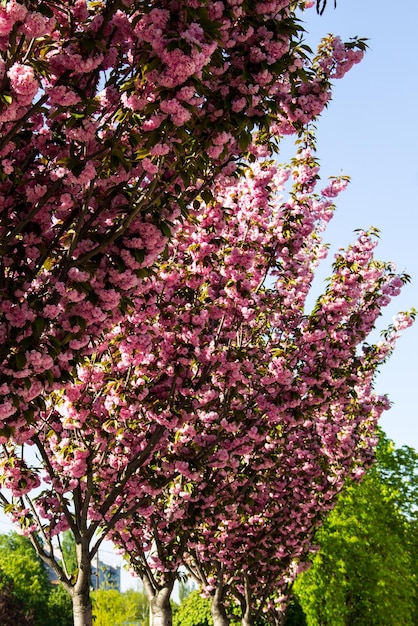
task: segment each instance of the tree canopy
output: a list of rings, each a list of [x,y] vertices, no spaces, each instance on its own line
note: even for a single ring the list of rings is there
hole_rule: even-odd
[[[411,626],[416,623],[418,604],[416,551],[418,536],[416,518],[418,459],[416,451],[407,447],[397,448],[381,434],[376,465],[371,468],[360,484],[350,484],[346,486],[339,498],[336,506],[316,536],[320,549],[311,568],[297,580],[295,588],[308,618],[308,626],[360,626],[366,623],[375,626],[394,626],[400,623]]]
[[[101,589],[93,592],[92,596],[93,600],[93,617],[94,623],[98,626],[113,626],[116,624],[141,624],[141,626],[148,626],[149,622],[149,605],[144,593],[135,591],[131,589],[122,593],[113,589]]]
[[[310,56],[300,37],[303,30],[294,12],[306,2],[279,0],[269,3],[197,2],[87,1],[36,0],[28,3],[11,0],[0,8],[1,136],[1,292],[0,360],[3,372],[0,386],[2,430],[4,439],[16,429],[23,438],[36,409],[43,406],[42,392],[71,377],[76,364],[97,345],[103,332],[110,329],[131,307],[131,292],[164,249],[174,222],[201,194],[210,199],[211,188],[219,172],[234,172],[243,160],[259,158],[274,149],[281,135],[295,132],[321,113],[331,96],[330,78],[340,77],[361,58],[365,43],[356,40],[345,45],[338,38],[328,37],[315,57]]]
[[[194,590],[184,599],[179,608],[175,613],[173,619],[173,626],[213,626],[209,600],[203,597],[198,590]]]
[[[18,624],[24,626],[72,626],[72,615],[70,598],[61,587],[52,587],[45,566],[37,554],[29,539],[13,532],[6,535],[0,534],[0,552],[1,600],[2,604],[1,621],[9,626]]]
[[[0,535],[0,569],[4,575],[13,581],[13,592],[18,601],[25,605],[28,609],[33,611],[37,623],[41,625],[42,613],[47,603],[49,592],[49,579],[44,565],[37,555],[33,547],[27,537],[23,537],[14,532],[7,535]]]

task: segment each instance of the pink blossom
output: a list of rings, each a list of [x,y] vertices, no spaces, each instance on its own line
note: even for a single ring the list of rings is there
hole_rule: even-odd
[[[14,21],[12,16],[6,12],[6,10],[2,7],[0,7],[0,36],[8,36],[13,28]]]
[[[50,28],[50,21],[46,18],[39,12],[28,12],[26,16],[25,21],[22,27],[22,32],[26,34],[29,37],[33,38],[37,38],[42,36],[48,33]]]
[[[162,156],[168,154],[170,151],[170,147],[166,144],[160,143],[156,143],[150,150],[150,154],[154,156]]]
[[[409,313],[400,313],[395,316],[394,321],[394,328],[398,331],[403,330],[409,327],[413,324],[414,320],[414,316]]]
[[[147,173],[152,174],[152,175],[157,173],[159,169],[158,165],[155,164],[147,157],[143,159],[141,163],[143,168]]]
[[[7,14],[13,22],[23,22],[27,14],[27,10],[25,6],[15,0],[8,0],[6,6],[6,10]]]
[[[11,401],[9,400],[5,400],[0,405],[0,419],[3,420],[7,419],[9,417],[15,413],[17,409],[13,405]]]
[[[39,87],[38,82],[35,76],[33,68],[30,66],[19,63],[14,63],[10,68],[7,73],[11,83],[11,87],[18,95],[25,96],[28,98],[33,98]]]
[[[66,106],[74,105],[80,102],[80,97],[72,90],[62,85],[60,86],[52,86],[49,91],[50,93],[50,100],[51,104]]]
[[[75,17],[81,22],[85,20],[87,20],[89,14],[88,12],[88,8],[87,1],[85,0],[76,0],[76,1],[72,10],[74,14]]]
[[[334,178],[329,185],[321,190],[322,195],[326,197],[335,197],[348,186],[348,179],[338,178]]]

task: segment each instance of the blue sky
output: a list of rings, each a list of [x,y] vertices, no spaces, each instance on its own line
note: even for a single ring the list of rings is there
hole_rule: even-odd
[[[304,14],[305,27],[309,34],[310,45],[315,46],[322,35],[332,32],[347,40],[352,36],[367,37],[369,48],[363,61],[340,81],[336,81],[333,99],[318,124],[318,152],[323,177],[343,173],[352,177],[349,187],[337,200],[337,212],[324,237],[331,245],[330,260],[338,248],[354,240],[354,229],[375,226],[382,232],[375,257],[385,261],[395,261],[398,270],[411,274],[412,281],[385,311],[379,325],[383,328],[391,322],[392,316],[413,306],[418,309],[418,255],[416,243],[418,235],[417,189],[418,177],[418,127],[416,119],[418,98],[418,49],[416,43],[418,32],[418,0],[404,0],[400,8],[391,0],[337,0],[337,9],[333,7],[333,0],[328,0],[327,8],[321,17],[312,9]],[[414,393],[418,390],[418,319],[414,327],[406,330],[390,360],[382,368],[376,382],[376,390],[389,396],[394,405],[382,418],[381,425],[397,445],[409,445],[418,449],[418,403]],[[330,275],[327,267],[321,269],[322,277]]]

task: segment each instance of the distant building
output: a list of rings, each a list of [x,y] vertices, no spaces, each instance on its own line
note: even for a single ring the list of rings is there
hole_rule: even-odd
[[[120,592],[121,586],[121,570],[120,566],[113,567],[99,560],[92,564],[91,585],[91,590],[100,589],[114,589]],[[59,584],[56,574],[52,568],[45,564],[46,570],[51,583],[55,585]]]
[[[98,561],[98,568],[96,563],[92,565],[91,585],[92,589],[114,589],[120,592],[121,584],[121,570],[120,566],[113,567],[113,566],[106,564],[101,561]]]

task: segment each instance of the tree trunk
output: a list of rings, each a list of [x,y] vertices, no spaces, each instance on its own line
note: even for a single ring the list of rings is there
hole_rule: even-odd
[[[150,626],[172,626],[172,611],[170,601],[170,597],[172,592],[174,581],[174,577],[173,580],[167,581],[161,588],[152,590],[152,596],[150,586],[144,584],[150,604]]]
[[[87,592],[83,591],[73,591],[72,600],[73,608],[74,626],[92,626],[92,608],[89,591],[87,588]]]
[[[286,612],[284,611],[271,610],[270,615],[272,619],[272,624],[274,624],[274,626],[284,626],[286,614]]]
[[[211,613],[214,625],[215,626],[229,626],[230,622],[227,616],[223,602],[223,589],[217,588],[214,595],[212,595],[211,602]]]
[[[239,594],[239,600],[241,608],[242,613],[241,622],[241,626],[254,626],[254,621],[252,613],[252,599],[251,588],[248,575],[245,573],[243,574],[244,580],[244,595]]]
[[[75,585],[70,591],[72,598],[74,622],[74,626],[92,626],[92,605],[90,596],[91,576],[91,559],[88,548],[88,543],[81,542],[76,546],[78,565],[77,579]]]

